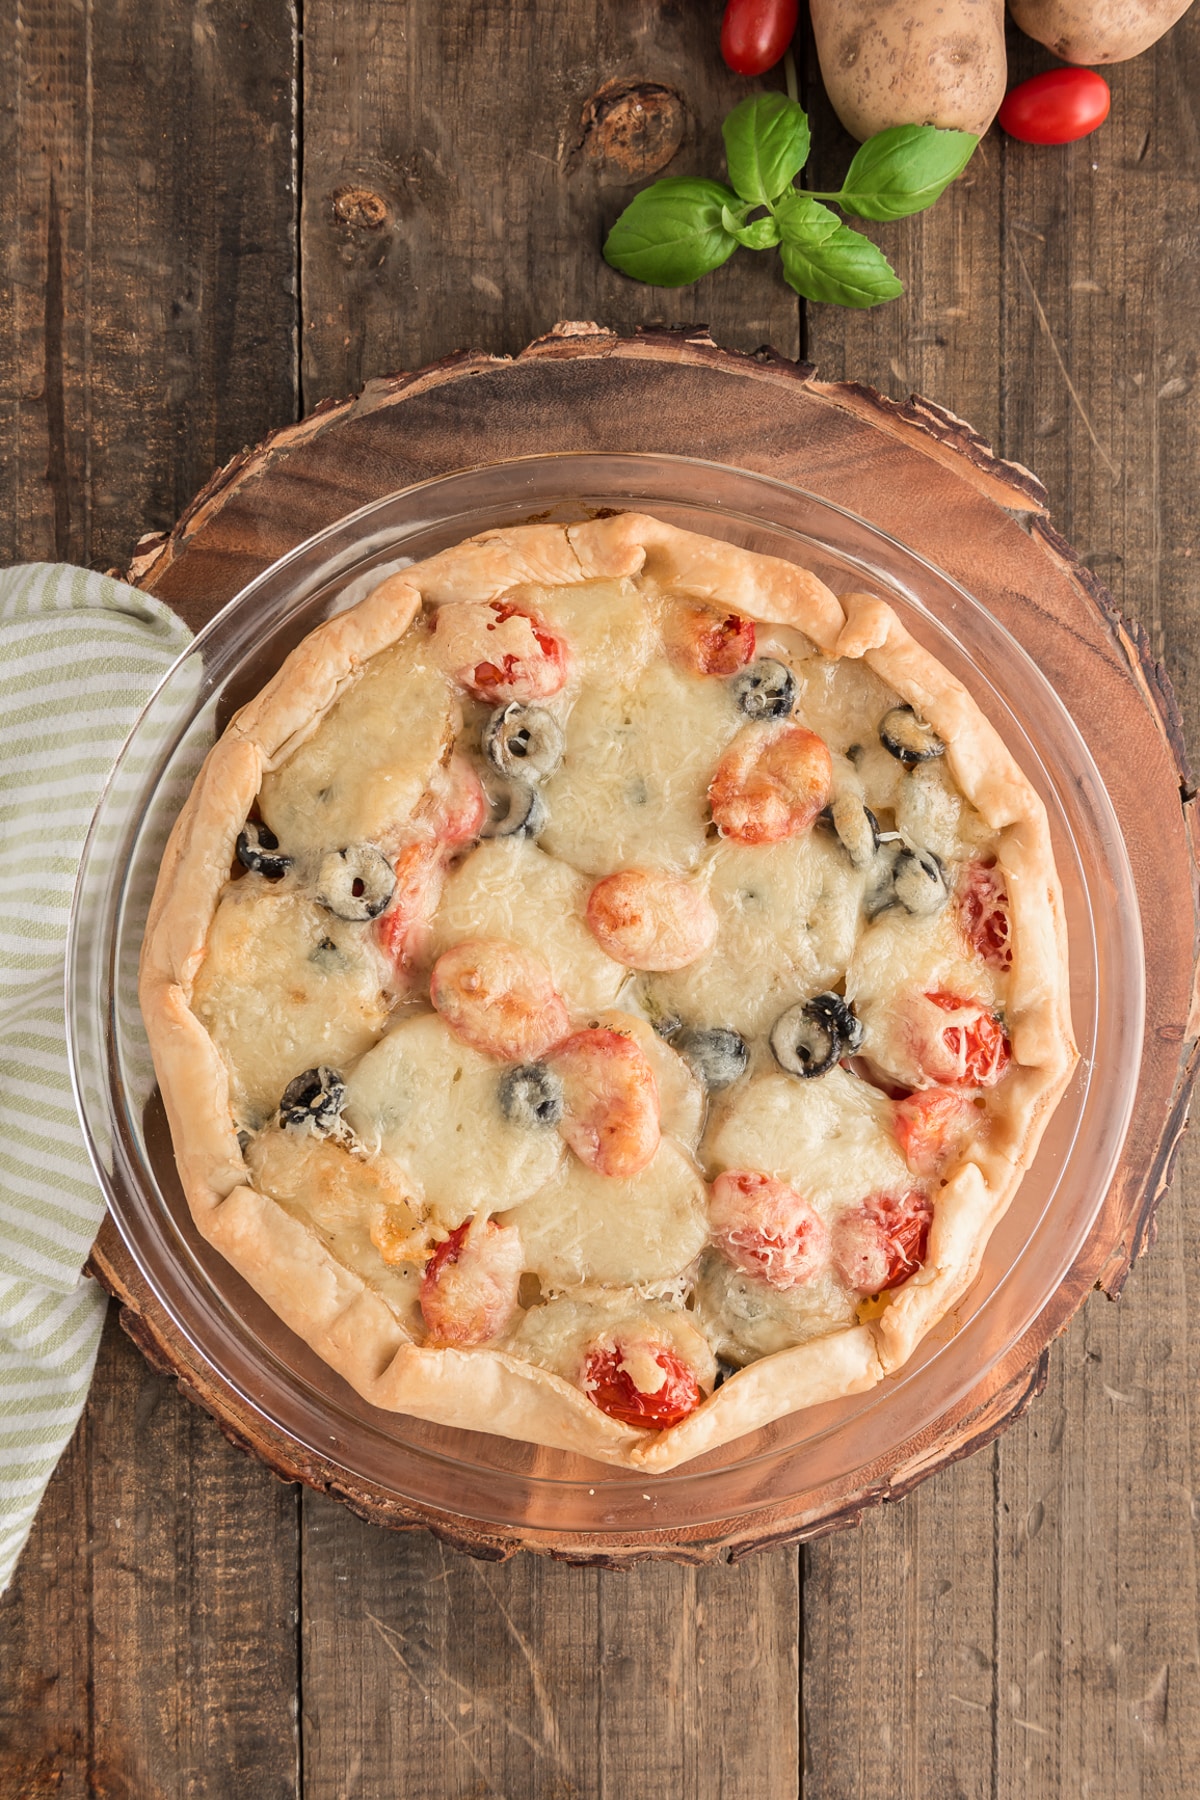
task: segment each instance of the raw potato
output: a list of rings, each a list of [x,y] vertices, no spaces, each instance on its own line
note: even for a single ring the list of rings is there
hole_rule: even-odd
[[[1057,56],[1068,63],[1086,65],[1107,64],[1134,58],[1158,40],[1187,10],[1192,0],[1008,0],[1013,19],[1023,32],[1047,46]]]
[[[984,135],[1004,97],[1007,75],[1004,30],[1004,0],[811,0],[810,11],[822,75],[831,103],[847,130],[861,141],[885,129],[902,124],[925,124]]]

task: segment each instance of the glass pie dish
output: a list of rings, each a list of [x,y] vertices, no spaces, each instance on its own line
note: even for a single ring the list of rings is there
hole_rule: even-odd
[[[311,1455],[407,1504],[511,1532],[552,1533],[560,1543],[609,1532],[671,1536],[771,1506],[803,1507],[804,1495],[881,1467],[947,1415],[1025,1335],[1055,1294],[1086,1238],[1115,1170],[1134,1100],[1144,1011],[1142,944],[1135,889],[1116,818],[1088,750],[1061,701],[1013,637],[966,591],[894,539],[826,501],[771,480],[691,459],[586,453],[521,459],[424,483],[362,509],[286,555],[235,597],[197,637],[145,707],[103,795],[81,862],[68,951],[68,1022],[74,1080],[86,1137],[118,1231],[155,1299],[192,1348],[252,1410]],[[811,568],[837,592],[870,587],[892,602],[906,625],[973,694],[1047,804],[1065,902],[1079,1067],[967,1296],[927,1337],[907,1365],[868,1393],[801,1411],[667,1474],[649,1477],[511,1440],[448,1429],[370,1407],[290,1332],[195,1231],[180,1186],[136,1001],[136,972],[143,927],[167,835],[205,753],[236,711],[259,691],[289,651],[320,622],[353,604],[384,576],[490,527],[632,509]]]

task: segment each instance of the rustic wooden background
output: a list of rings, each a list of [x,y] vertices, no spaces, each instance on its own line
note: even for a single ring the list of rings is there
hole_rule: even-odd
[[[706,321],[720,343],[808,355],[827,376],[865,377],[897,396],[916,388],[962,415],[1048,483],[1058,522],[1168,661],[1194,744],[1200,743],[1196,378],[1200,304],[1200,8],[1149,54],[1112,72],[1113,118],[1096,139],[1044,152],[989,137],[968,176],[929,216],[878,230],[909,288],[903,300],[868,316],[799,305],[766,259],[739,258],[695,289],[661,294],[618,279],[598,258],[601,231],[649,173],[719,170],[719,117],[745,91],[716,53],[719,0],[507,0],[0,0],[0,558],[55,557],[124,568],[142,531],[167,526],[219,461],[322,400],[465,345],[511,352],[559,319]],[[1200,1346],[1200,1159],[1186,1147],[1155,1245],[1115,1306],[1095,1296],[1053,1354],[1046,1395],[1001,1441],[843,1535],[711,1570],[578,1571],[524,1557],[498,1568],[459,1558],[422,1534],[393,1538],[252,1465],[109,1328],[88,1412],[51,1488],[0,1618],[0,1796],[346,1800],[794,1800],[1141,1799],[1196,1794],[1200,1729],[1196,1543],[1200,1480],[1190,1422]],[[810,55],[802,75],[815,126],[814,186],[834,187],[852,149],[824,103]],[[1013,36],[1015,75],[1050,60]]]

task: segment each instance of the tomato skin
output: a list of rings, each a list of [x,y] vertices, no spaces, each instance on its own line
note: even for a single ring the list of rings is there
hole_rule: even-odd
[[[468,1219],[433,1249],[422,1276],[418,1299],[432,1345],[461,1348],[485,1344],[500,1335],[516,1312],[522,1256],[519,1234],[512,1228],[501,1228],[490,1220],[475,1223]]]
[[[717,1177],[711,1189],[710,1216],[715,1244],[736,1268],[783,1292],[805,1284],[823,1271],[829,1259],[828,1231],[810,1204],[792,1187],[759,1171],[727,1170]]]
[[[917,1176],[932,1177],[938,1172],[965,1131],[974,1109],[970,1100],[960,1092],[951,1089],[934,1087],[911,1095],[897,1103],[893,1115],[895,1135],[910,1171]]]
[[[798,0],[728,0],[721,27],[721,53],[728,67],[736,73],[745,76],[757,76],[763,74],[781,60],[790,46],[798,25]]]
[[[1108,116],[1112,96],[1105,80],[1094,71],[1077,67],[1062,67],[1039,74],[1011,89],[1000,106],[997,122],[1008,135],[1020,141],[1038,145],[1052,145],[1073,142],[1093,132]]]
[[[943,1030],[941,1036],[952,1067],[940,1077],[942,1086],[992,1087],[1004,1076],[1011,1059],[1011,1047],[1006,1033],[998,1018],[979,1004],[944,991],[927,992],[924,998],[942,1011],[964,1015]]]
[[[592,1403],[608,1416],[626,1425],[654,1429],[666,1429],[680,1422],[702,1402],[704,1394],[692,1370],[675,1352],[662,1345],[648,1346],[655,1361],[667,1377],[656,1393],[644,1393],[637,1388],[627,1370],[622,1366],[623,1352],[619,1345],[608,1347],[601,1344],[590,1350],[585,1358],[582,1385]]]
[[[997,871],[994,860],[985,861],[976,859],[965,870],[957,902],[959,922],[968,946],[992,968],[1005,973],[1012,964],[1011,923],[1008,898],[1002,875]]]
[[[905,1282],[924,1262],[933,1213],[930,1199],[917,1189],[901,1195],[874,1194],[838,1219],[832,1237],[834,1263],[847,1286],[863,1295],[875,1295]]]

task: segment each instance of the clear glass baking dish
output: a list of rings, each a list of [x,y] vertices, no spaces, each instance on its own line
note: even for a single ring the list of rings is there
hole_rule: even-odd
[[[1144,971],[1137,899],[1120,829],[1094,762],[1063,704],[1015,639],[961,587],[890,536],[824,500],[763,477],[691,459],[651,455],[575,453],[515,460],[422,483],[352,514],[275,563],[219,612],[163,681],[135,727],[101,799],[80,866],[68,950],[68,1027],[74,1082],[89,1147],[119,1232],[153,1293],[189,1341],[250,1406],[308,1450],[398,1499],[508,1530],[551,1532],[562,1542],[600,1532],[669,1534],[787,1503],[866,1470],[877,1475],[969,1393],[1038,1319],[1083,1245],[1113,1175],[1133,1105],[1144,1020]],[[315,624],[351,605],[385,574],[489,527],[547,519],[581,519],[606,508],[642,509],[678,525],[805,564],[837,590],[868,586],[889,597],[913,632],[968,686],[1046,800],[1066,902],[1079,1068],[1010,1211],[994,1232],[975,1286],[901,1371],[868,1394],[804,1411],[655,1479],[496,1437],[441,1428],[370,1407],[290,1333],[194,1230],[179,1184],[136,1004],[137,951],[167,832],[205,753],[217,734]]]

